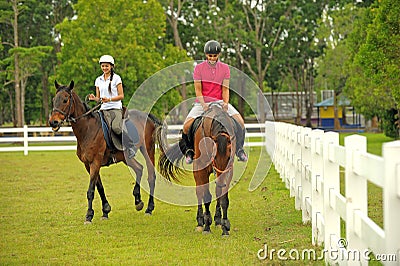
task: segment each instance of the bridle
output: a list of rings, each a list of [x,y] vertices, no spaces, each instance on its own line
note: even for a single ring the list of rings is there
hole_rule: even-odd
[[[66,89],[62,90],[60,90],[56,93],[62,92],[60,91],[65,91],[67,92],[69,96],[68,99],[69,103],[68,110],[65,112],[59,108],[53,107],[52,112],[57,112],[63,115],[64,117],[64,119],[60,122],[62,123],[66,121],[69,122],[76,123],[77,121],[78,120],[88,115],[101,106],[102,102],[101,100],[92,108],[86,112],[82,114],[77,117],[72,117],[71,115],[71,111],[74,100],[73,95],[72,97],[72,92]],[[54,107],[54,102],[53,105]]]
[[[215,157],[217,156],[213,156],[212,159],[212,165],[214,172],[221,174],[225,173],[231,170],[233,166],[233,161],[229,163],[225,169],[226,170],[222,170],[217,167],[215,161]],[[229,135],[225,132],[219,132],[215,137],[211,138],[216,142],[217,137],[221,135],[225,137],[231,141],[234,137],[231,139]]]
[[[212,157],[211,162],[212,160],[212,165],[214,174],[217,173],[221,174],[225,173],[229,171],[233,168],[233,160],[230,160],[228,164],[224,170],[219,169],[216,165],[215,158],[216,158],[216,154],[209,157]],[[213,143],[217,144],[216,139],[217,141],[218,136],[223,136],[229,140],[229,142],[231,142],[235,139],[235,135],[231,138],[229,134],[227,132],[221,131],[214,136],[211,136],[211,139],[215,142]],[[212,108],[210,107],[215,106],[216,106],[221,109],[222,109],[222,106],[218,103],[211,103],[208,110],[207,109],[206,113],[210,112]],[[203,139],[205,136],[205,132],[204,123],[202,123],[202,127]],[[205,115],[201,118],[204,119]],[[215,119],[215,118],[216,117],[212,118]]]

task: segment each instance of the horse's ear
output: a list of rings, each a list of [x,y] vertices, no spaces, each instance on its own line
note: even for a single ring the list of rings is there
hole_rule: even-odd
[[[72,79],[69,86],[69,90],[72,90],[74,87],[74,82]]]
[[[57,90],[60,86],[56,80],[55,81],[54,83],[56,88]]]

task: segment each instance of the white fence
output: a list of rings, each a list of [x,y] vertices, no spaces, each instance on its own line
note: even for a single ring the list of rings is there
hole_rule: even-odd
[[[304,223],[311,223],[312,229],[312,244],[317,245],[324,245],[325,261],[330,264],[351,265],[367,265],[369,261],[368,255],[372,252],[376,259],[387,265],[400,265],[400,141],[395,141],[383,144],[383,157],[370,154],[366,150],[367,143],[365,136],[355,135],[345,137],[344,146],[339,145],[339,134],[334,132],[328,132],[282,123],[266,122],[266,135],[275,136],[275,143],[267,141],[267,150],[272,158],[275,166],[290,192],[291,196],[295,197],[295,208],[302,211],[302,219]],[[383,228],[377,225],[368,215],[367,181],[371,182],[382,189],[383,215]],[[345,192],[343,196],[340,191],[341,173],[344,167],[344,174]],[[345,224],[345,232],[341,232],[341,218]]]
[[[23,151],[26,156],[29,151],[39,151],[62,150],[76,150],[76,137],[72,135],[72,127],[61,127],[59,131],[55,134],[50,127],[31,127],[25,126],[22,128],[0,128],[0,152]],[[263,139],[265,124],[245,124],[246,129],[252,129],[260,132],[252,133],[246,133],[247,140],[254,138],[259,138]],[[265,146],[264,141],[246,141],[244,146]],[[167,127],[169,131],[179,131],[182,127],[182,125],[171,125]],[[180,137],[180,134],[175,134],[169,133],[167,136],[168,139],[176,139]],[[68,143],[61,145],[53,145],[58,142]],[[51,145],[39,145],[44,143],[51,143]],[[9,135],[17,135],[19,134],[23,136],[6,136]],[[63,133],[68,133],[65,135],[61,134]],[[35,146],[31,144],[35,142]]]

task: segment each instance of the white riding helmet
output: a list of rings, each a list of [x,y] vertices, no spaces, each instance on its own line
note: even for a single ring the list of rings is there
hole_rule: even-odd
[[[101,56],[101,57],[99,61],[99,64],[104,63],[109,63],[113,65],[115,64],[114,62],[114,58],[112,56],[108,55],[105,55]]]

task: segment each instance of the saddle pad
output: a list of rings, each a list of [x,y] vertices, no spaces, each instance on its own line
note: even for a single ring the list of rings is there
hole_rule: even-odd
[[[202,120],[204,117],[204,115],[203,115],[196,118],[195,119],[189,129],[188,134],[188,139],[191,145],[190,147],[193,147],[194,145],[194,135],[197,130],[201,124]],[[232,121],[235,134],[236,136],[238,133],[238,129],[242,128],[241,127],[239,123],[232,117],[230,117]]]
[[[122,151],[123,149],[121,137],[117,135],[112,131],[107,123],[103,113],[102,112],[98,112],[100,118],[103,131],[104,138],[106,142],[107,146],[110,150],[114,150],[116,149]]]

